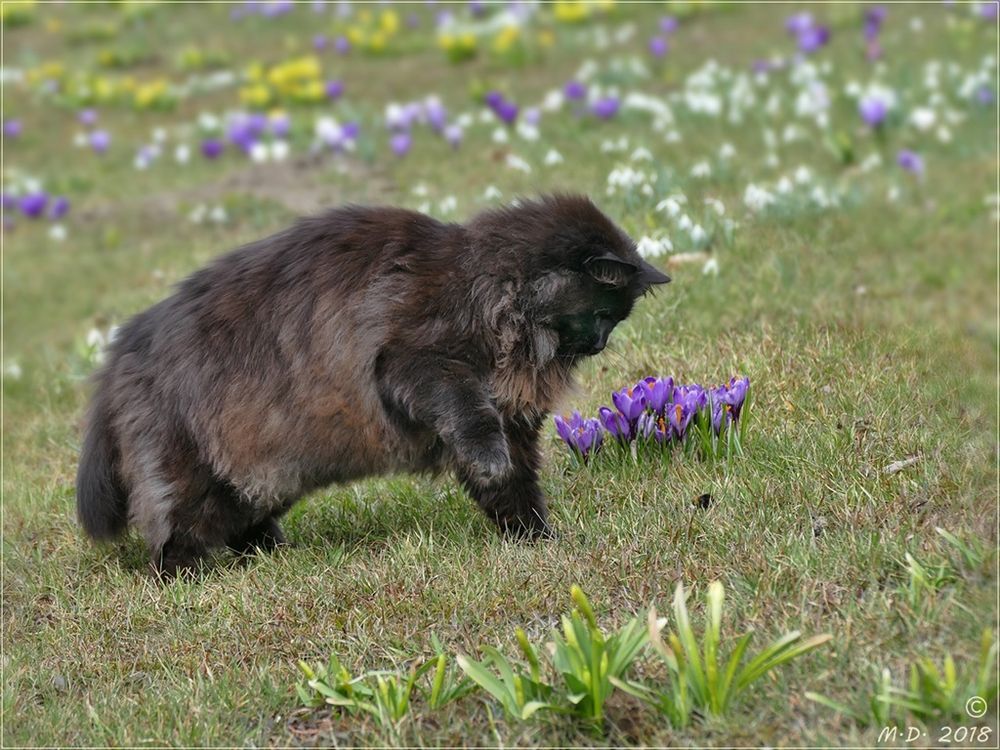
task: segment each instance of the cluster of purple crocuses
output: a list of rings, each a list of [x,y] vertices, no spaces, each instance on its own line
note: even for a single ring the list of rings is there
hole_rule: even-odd
[[[558,434],[574,454],[585,461],[608,443],[627,446],[633,443],[653,444],[657,446],[680,445],[695,433],[717,437],[725,436],[730,426],[738,423],[748,394],[749,377],[733,378],[719,386],[706,388],[697,384],[676,384],[672,377],[648,377],[634,385],[612,393],[613,407],[601,406],[598,418],[585,418],[577,410],[568,418],[557,415],[554,419]]]

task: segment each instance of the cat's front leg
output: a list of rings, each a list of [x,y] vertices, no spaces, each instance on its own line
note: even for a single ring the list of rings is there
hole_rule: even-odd
[[[500,483],[485,485],[468,476],[461,476],[463,484],[484,511],[497,525],[502,532],[515,538],[536,539],[547,539],[555,536],[548,522],[548,513],[545,498],[538,484],[538,471],[540,460],[537,445],[537,429],[519,429],[513,425],[507,428],[508,446],[514,468],[508,477]]]
[[[513,471],[512,458],[500,416],[482,379],[467,363],[432,352],[419,352],[394,347],[383,350],[376,361],[376,377],[380,396],[387,413],[403,432],[415,426],[432,430],[450,452],[461,476],[483,487],[495,487],[506,481]]]

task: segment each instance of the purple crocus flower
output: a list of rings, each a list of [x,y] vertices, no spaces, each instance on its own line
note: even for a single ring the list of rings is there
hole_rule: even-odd
[[[872,96],[863,98],[859,102],[858,111],[865,123],[874,128],[880,127],[884,123],[888,110],[887,104],[882,99]]]
[[[333,80],[326,82],[324,91],[327,98],[333,100],[337,99],[343,94],[344,86],[342,82],[338,80]]]
[[[435,98],[430,98],[425,103],[425,114],[429,125],[437,132],[442,132],[446,126],[447,118],[447,111],[441,102]]]
[[[798,46],[801,51],[807,54],[812,54],[820,49],[828,43],[831,35],[829,27],[822,25],[816,25],[798,35]]]
[[[979,12],[982,19],[992,22],[997,20],[998,16],[998,7],[1000,7],[996,1],[997,0],[989,0],[980,4]]]
[[[567,99],[574,100],[581,100],[586,97],[587,89],[586,84],[575,80],[571,80],[564,85],[564,94]]]
[[[673,16],[663,16],[659,22],[659,28],[661,32],[668,35],[673,33],[680,26],[677,18]]]
[[[645,401],[646,406],[659,414],[663,414],[665,406],[673,395],[674,387],[674,383],[673,378],[669,377],[665,378],[656,378],[650,377],[639,383],[639,386],[642,391]]]
[[[607,120],[613,118],[618,112],[620,105],[620,101],[617,97],[609,96],[600,99],[595,102],[592,107],[593,113],[599,118]]]
[[[715,391],[715,396],[719,398],[720,402],[733,421],[738,421],[743,406],[745,401],[749,386],[749,377],[738,378],[733,377],[728,384],[723,384],[720,388]]]
[[[606,406],[602,406],[599,410],[599,419],[606,432],[614,438],[622,442],[627,442],[632,436],[632,431],[630,423],[618,412]]]
[[[632,386],[612,393],[612,400],[615,407],[630,424],[634,425],[646,407],[646,400],[641,388],[638,386]]]
[[[537,107],[529,107],[524,110],[523,116],[525,122],[531,125],[538,125],[541,120],[541,110]]]
[[[814,20],[812,14],[807,12],[801,12],[791,16],[786,19],[785,26],[786,31],[791,35],[797,37],[810,29],[814,26]]]
[[[979,104],[986,106],[993,104],[995,97],[993,92],[989,85],[984,84],[977,89],[976,95],[976,99]]]
[[[202,141],[200,149],[203,156],[208,159],[213,160],[220,156],[224,149],[224,144],[221,140],[214,138],[208,138]]]
[[[53,220],[58,220],[65,216],[69,212],[70,206],[69,200],[64,196],[59,196],[54,199],[49,210],[49,218]]]
[[[603,441],[603,434],[600,423],[595,419],[584,419],[578,411],[574,411],[568,420],[558,415],[554,417],[557,433],[570,448],[584,459],[599,449]]]
[[[880,5],[867,8],[864,15],[864,36],[866,40],[872,41],[879,33],[887,15],[887,11],[885,7]]]
[[[396,155],[400,157],[405,156],[410,150],[412,143],[412,136],[407,132],[401,132],[393,135],[390,141],[391,148]]]
[[[0,193],[0,204],[5,211],[12,211],[17,209],[19,205],[19,201],[17,197],[8,193]]]
[[[485,2],[481,0],[471,0],[468,4],[468,8],[472,16],[477,18],[485,14],[486,10],[487,10]]]
[[[411,13],[407,15],[405,22],[408,29],[417,29],[420,25],[420,18],[416,13]]]
[[[671,434],[665,419],[662,415],[645,412],[639,419],[636,428],[636,436],[646,439],[653,437],[657,443],[662,444],[670,440]]]
[[[289,135],[291,128],[291,118],[286,114],[281,113],[271,117],[269,123],[271,134],[278,138],[285,138]]]
[[[312,45],[314,50],[318,51],[322,51],[326,49],[329,43],[328,39],[324,34],[318,34],[313,37]]]
[[[654,57],[661,58],[667,54],[669,46],[666,39],[659,36],[655,36],[650,39],[648,46],[649,51]]]
[[[77,117],[79,123],[86,127],[93,127],[98,122],[98,111],[92,108],[86,108],[79,111]]]
[[[495,109],[496,114],[500,120],[509,125],[514,123],[517,119],[519,111],[518,107],[515,103],[504,100],[500,102]]]
[[[49,199],[48,195],[43,192],[37,192],[22,196],[19,202],[19,206],[21,213],[30,218],[38,218],[42,216],[48,203]]]
[[[922,175],[924,171],[924,162],[921,156],[912,150],[907,149],[903,149],[898,152],[897,158],[897,162],[900,167],[906,171],[910,172],[917,175]]]
[[[89,140],[89,144],[94,151],[99,154],[104,154],[110,146],[111,140],[110,134],[104,130],[95,130],[90,133]]]
[[[453,148],[458,148],[461,143],[463,135],[463,130],[458,124],[452,124],[445,127],[443,131],[443,136]]]
[[[17,138],[22,134],[22,124],[20,120],[16,119],[9,119],[4,121],[3,126],[3,137],[12,139]]]
[[[484,99],[485,104],[491,109],[495,111],[504,100],[504,98],[501,92],[495,90],[491,90],[485,94]]]
[[[354,121],[349,121],[351,122],[344,123],[341,130],[344,138],[348,140],[356,140],[360,132],[360,124]]]
[[[248,129],[253,136],[258,137],[262,135],[267,130],[268,124],[268,117],[264,114],[257,111],[246,116],[245,122]]]
[[[674,403],[666,411],[666,417],[669,422],[672,436],[678,441],[683,440],[688,426],[694,414],[694,410],[690,409],[685,403]]]
[[[346,37],[341,35],[336,38],[334,42],[334,48],[337,54],[344,55],[348,54],[352,48],[350,42]]]

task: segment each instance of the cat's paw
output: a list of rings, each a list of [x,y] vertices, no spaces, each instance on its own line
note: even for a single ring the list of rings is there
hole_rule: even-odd
[[[467,452],[465,464],[471,479],[476,483],[484,487],[494,486],[503,482],[510,476],[513,470],[513,466],[507,445],[502,443],[490,446],[483,446]]]

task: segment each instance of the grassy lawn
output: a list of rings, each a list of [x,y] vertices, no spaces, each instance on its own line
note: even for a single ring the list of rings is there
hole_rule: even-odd
[[[878,36],[882,60],[866,60],[862,5],[813,6],[810,12],[833,32],[827,45],[796,63],[796,43],[784,26],[794,7],[621,5],[568,24],[549,6],[527,20],[511,52],[495,52],[493,31],[481,37],[476,58],[452,65],[438,45],[434,24],[444,9],[466,22],[466,6],[397,6],[399,24],[380,53],[332,51],[333,39],[348,27],[378,24],[386,6],[355,6],[349,19],[304,5],[272,18],[234,5],[35,6],[26,23],[3,28],[4,118],[21,121],[21,135],[2,139],[5,195],[33,187],[70,198],[70,213],[60,220],[25,218],[13,207],[3,236],[3,745],[148,745],[871,745],[881,731],[805,698],[807,690],[856,707],[869,699],[884,668],[901,687],[913,662],[952,655],[963,678],[977,670],[981,634],[997,630],[997,26],[971,6],[891,5]],[[563,410],[595,414],[615,390],[653,373],[706,384],[749,375],[753,403],[743,456],[716,462],[601,456],[580,468],[547,424],[543,476],[559,538],[525,546],[501,540],[451,479],[395,477],[320,491],[295,507],[283,524],[292,546],[243,563],[222,556],[199,580],[160,584],[150,578],[139,538],[100,548],[84,539],[73,514],[79,427],[98,350],[87,341],[168,294],[171,286],[217,253],[283,227],[297,215],[347,201],[396,203],[456,221],[516,196],[561,189],[586,192],[636,238],[670,239],[674,252],[652,259],[674,278],[614,332],[609,350],[584,366]],[[603,626],[614,627],[653,604],[666,612],[679,582],[700,629],[707,587],[717,579],[726,586],[725,645],[752,627],[757,648],[790,630],[832,634],[831,642],[754,684],[725,717],[699,720],[680,730],[624,692],[613,695],[603,733],[553,713],[519,724],[479,693],[432,712],[420,698],[394,732],[367,716],[304,708],[295,694],[299,658],[314,663],[335,654],[353,671],[406,668],[433,655],[432,633],[451,651],[476,655],[484,644],[512,651],[518,625],[541,643],[571,607],[570,586],[585,590]],[[239,108],[245,70],[313,54],[345,91],[335,102],[280,104],[291,118],[288,158],[256,164],[230,144],[216,161],[201,156],[202,122]],[[186,84],[172,109],[141,109],[119,100],[93,105],[112,142],[104,155],[74,144],[84,100],[71,100],[73,75]],[[542,109],[536,129],[504,126],[481,103],[482,92],[499,89],[525,112],[576,76],[623,102],[607,121],[564,104]],[[387,104],[421,100],[438,94],[453,120],[469,112],[458,149],[419,123],[406,156],[393,155],[385,122]],[[353,152],[315,145],[315,121],[326,116],[361,124]],[[209,91],[190,84],[211,74],[179,60],[184,49],[213,54],[235,81]],[[874,128],[859,117],[857,95],[874,82],[892,93],[886,121]],[[668,12],[681,17],[663,60],[646,48]],[[941,726],[962,721],[908,718],[929,733],[916,744],[938,745]],[[32,71],[61,62],[61,96]],[[663,685],[663,664],[644,657],[634,673]],[[161,153],[143,170],[134,164],[140,148],[159,143]],[[901,148],[920,154],[921,174],[898,166]],[[996,747],[997,699],[980,721]],[[752,62],[780,57],[785,65],[755,76]],[[951,532],[970,551],[964,556],[935,529]],[[932,574],[923,585],[907,555]],[[328,36],[329,48],[313,53],[316,34]],[[751,185],[770,196],[758,206]]]

